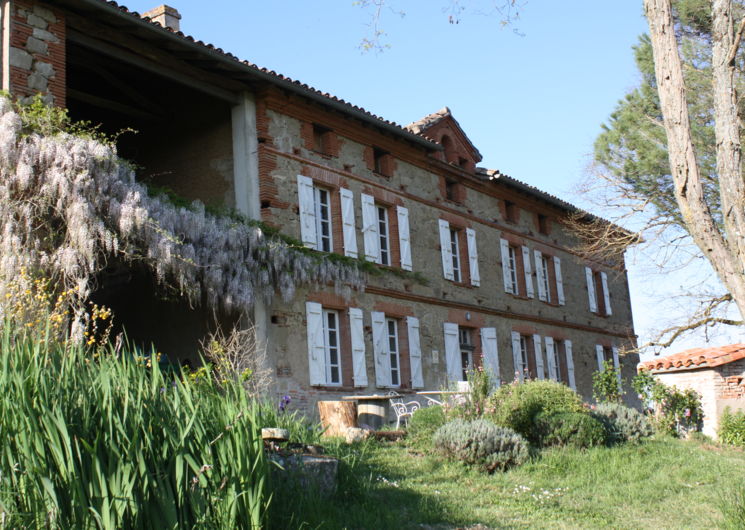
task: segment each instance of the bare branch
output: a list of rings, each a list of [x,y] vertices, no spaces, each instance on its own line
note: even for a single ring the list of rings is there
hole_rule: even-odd
[[[740,45],[743,34],[745,30],[745,17],[743,17],[738,28],[734,41],[729,52],[727,60],[727,64],[734,66],[735,59]]]

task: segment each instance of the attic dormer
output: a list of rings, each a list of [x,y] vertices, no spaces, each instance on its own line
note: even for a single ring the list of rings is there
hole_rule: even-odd
[[[437,142],[442,146],[444,150],[433,153],[433,157],[471,172],[475,172],[476,164],[482,160],[482,156],[465,134],[448,107],[444,108],[417,121],[406,127],[413,132],[425,136]]]

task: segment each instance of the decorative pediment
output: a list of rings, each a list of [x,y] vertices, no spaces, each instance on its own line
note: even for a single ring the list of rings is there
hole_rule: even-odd
[[[466,135],[447,106],[438,111],[406,126],[406,128],[415,134],[419,134],[437,142],[443,147],[443,151],[433,154],[436,158],[470,171],[475,171],[476,164],[482,160],[482,156]]]

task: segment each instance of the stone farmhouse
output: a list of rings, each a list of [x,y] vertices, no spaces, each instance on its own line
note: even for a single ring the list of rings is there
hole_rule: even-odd
[[[100,123],[105,132],[131,128],[139,132],[119,138],[119,154],[139,166],[138,178],[208,204],[232,208],[275,227],[312,248],[375,263],[383,274],[371,275],[366,290],[345,298],[330,290],[299,290],[292,303],[256,304],[253,317],[259,334],[266,342],[276,392],[311,410],[318,399],[335,399],[345,394],[444,388],[448,383],[463,380],[468,369],[484,365],[504,383],[517,378],[549,378],[562,381],[591,400],[593,374],[606,359],[621,367],[625,378],[636,374],[637,355],[618,355],[635,341],[623,255],[612,263],[582,260],[573,250],[579,241],[564,222],[579,210],[570,204],[500,172],[479,167],[482,157],[447,107],[404,127],[338,98],[248,62],[179,32],[179,12],[164,5],[142,16],[105,0],[2,0],[2,88],[20,99],[41,92],[50,103],[68,108],[73,118]],[[196,356],[198,342],[214,320],[208,309],[187,307],[154,293],[154,282],[131,271],[114,271],[103,285],[101,295],[125,324],[131,340],[154,341],[161,352],[182,359]]]

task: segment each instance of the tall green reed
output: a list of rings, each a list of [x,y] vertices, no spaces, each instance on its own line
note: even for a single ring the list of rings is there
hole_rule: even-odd
[[[0,342],[0,528],[38,527],[69,528],[256,528],[264,525],[270,496],[266,482],[268,470],[259,430],[257,405],[250,401],[238,382],[216,385],[211,377],[196,384],[160,370],[158,363],[107,350],[93,359],[86,348],[20,336],[4,325]]]

